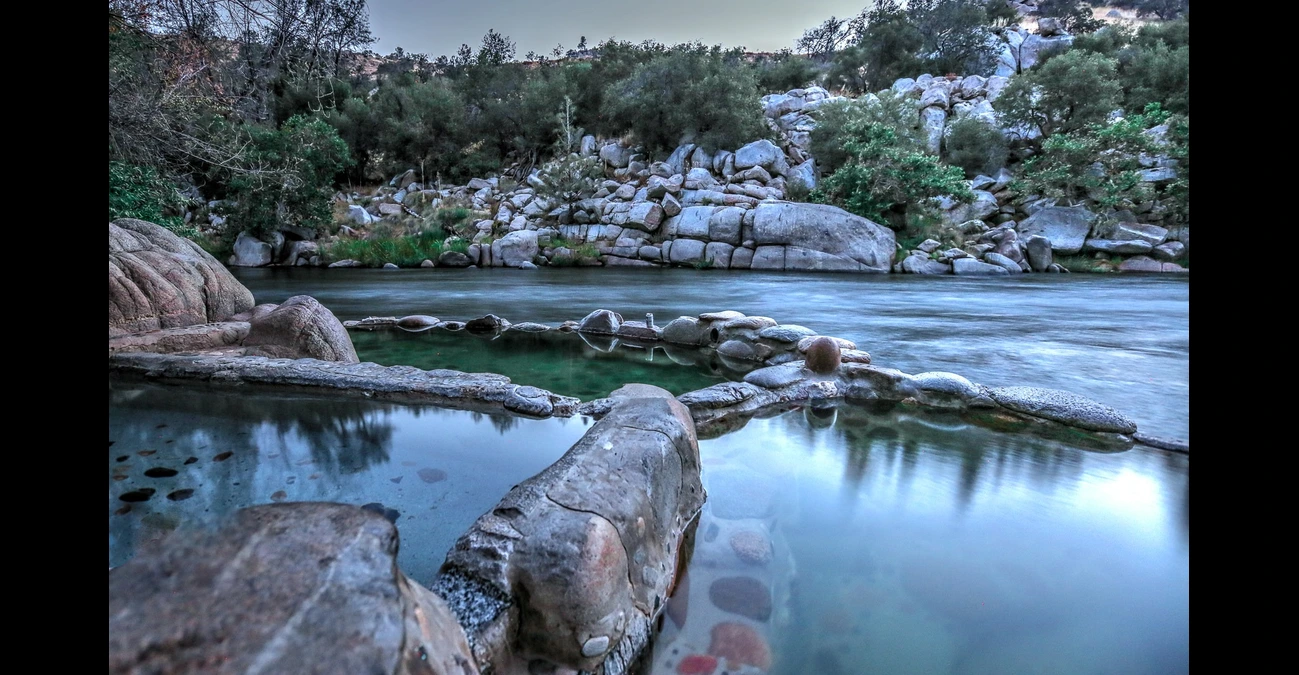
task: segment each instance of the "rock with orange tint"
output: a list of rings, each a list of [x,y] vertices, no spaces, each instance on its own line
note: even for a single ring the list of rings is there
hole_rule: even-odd
[[[677,675],[710,675],[715,672],[718,666],[718,659],[710,655],[700,655],[696,654],[687,656],[681,660],[676,669]]]
[[[457,541],[434,584],[467,628],[479,664],[505,669],[505,653],[539,670],[623,673],[648,642],[677,575],[683,535],[702,507],[705,494],[700,480],[698,444],[689,410],[666,390],[646,385],[628,385],[610,394],[611,410],[560,459],[539,474],[516,486]]]
[[[726,668],[735,669],[747,664],[765,670],[770,668],[772,661],[771,651],[765,639],[754,628],[742,623],[726,622],[715,625],[711,632],[710,654],[726,660]]]

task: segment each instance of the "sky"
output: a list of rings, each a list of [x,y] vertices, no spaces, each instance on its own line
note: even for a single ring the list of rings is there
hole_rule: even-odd
[[[476,48],[489,28],[510,37],[517,45],[517,59],[532,51],[548,55],[557,44],[573,49],[584,34],[590,47],[609,37],[635,42],[651,39],[668,44],[698,40],[709,45],[721,43],[724,47],[744,46],[748,51],[775,51],[791,47],[805,29],[814,27],[832,15],[842,18],[855,16],[870,0],[660,0],[633,2],[600,0],[369,0],[372,33],[379,39],[370,49],[385,55],[397,48],[434,57],[453,53],[464,42]]]

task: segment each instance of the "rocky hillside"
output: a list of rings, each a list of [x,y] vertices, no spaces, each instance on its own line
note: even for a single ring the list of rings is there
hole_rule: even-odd
[[[581,138],[579,157],[597,159],[604,179],[592,196],[565,204],[548,195],[544,175],[534,170],[523,183],[501,177],[475,178],[463,186],[439,187],[421,184],[412,168],[369,195],[337,195],[337,212],[346,221],[337,238],[377,238],[381,221],[414,232],[422,220],[444,207],[468,208],[480,216],[462,239],[448,238],[446,249],[424,261],[422,266],[487,266],[529,268],[546,265],[653,266],[671,265],[730,269],[811,270],[940,274],[1007,274],[1068,271],[1058,256],[1093,256],[1089,269],[1181,273],[1189,252],[1189,228],[1182,222],[1170,227],[1158,199],[1142,203],[1132,210],[1098,213],[1081,206],[1016,194],[1011,186],[1019,167],[1014,163],[968,181],[973,200],[940,199],[935,205],[942,222],[931,238],[903,249],[890,229],[832,206],[794,201],[816,187],[820,175],[811,142],[821,108],[848,99],[815,86],[762,97],[759,103],[775,140],[757,140],[735,149],[714,151],[686,142],[660,162],[624,139]],[[1045,51],[1074,42],[1052,19],[1039,20],[1036,34],[1017,27],[1001,31],[996,74],[990,77],[923,74],[897,80],[888,90],[856,99],[859,104],[878,105],[885,93],[914,101],[917,123],[929,152],[940,155],[954,123],[972,118],[998,129],[1011,142],[1031,141],[1037,130],[1003,126],[994,104],[1012,76],[1033,67]],[[229,263],[237,266],[298,265],[363,266],[356,259],[329,260],[312,232],[283,231],[258,239],[242,233]],[[1143,156],[1140,180],[1157,186],[1177,177],[1176,160]]]

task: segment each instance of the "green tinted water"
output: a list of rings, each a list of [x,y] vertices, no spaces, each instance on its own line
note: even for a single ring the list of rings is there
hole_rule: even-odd
[[[543,388],[558,394],[577,397],[584,401],[604,397],[625,383],[634,382],[656,385],[678,395],[730,379],[739,379],[744,374],[726,369],[713,354],[688,350],[642,349],[619,344],[615,339],[550,331],[543,333],[507,331],[498,335],[481,335],[437,329],[414,333],[398,329],[350,332],[360,360],[387,365],[407,365],[425,369],[445,368],[469,372],[486,372],[506,375],[514,382]]]

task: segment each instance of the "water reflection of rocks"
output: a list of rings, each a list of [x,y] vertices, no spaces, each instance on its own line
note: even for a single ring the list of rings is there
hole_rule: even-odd
[[[1051,672],[1076,672],[1080,662],[1106,668],[1123,659],[1164,663],[1159,655],[1111,657],[1078,654],[1084,638],[1110,610],[1107,601],[1089,598],[1100,589],[1122,588],[1133,597],[1147,581],[1114,578],[1122,552],[1087,549],[1090,532],[1031,532],[1009,504],[1025,489],[1033,493],[1034,509],[1077,510],[1076,493],[1095,485],[1105,472],[1151,474],[1160,489],[1168,524],[1185,542],[1189,532],[1187,455],[1150,449],[1115,453],[1111,446],[1080,447],[1050,427],[1008,434],[983,417],[890,404],[844,405],[770,410],[758,429],[737,428],[700,447],[709,499],[701,518],[687,580],[670,602],[649,672],[661,675],[683,672],[853,673],[869,662],[890,673],[991,673],[1011,662]],[[913,523],[899,514],[912,506],[941,513],[936,525]],[[984,533],[989,517],[999,524]],[[956,534],[966,526],[979,534]]]
[[[256,477],[263,462],[288,475],[287,486],[297,481],[296,473],[310,473],[304,480],[332,482],[389,461],[388,447],[394,430],[387,405],[333,399],[257,397],[255,405],[237,395],[199,395],[169,388],[114,387],[110,381],[110,410],[138,410],[149,414],[120,416],[111,423],[109,511],[126,517],[110,518],[110,566],[122,563],[143,543],[158,539],[184,522],[209,522],[235,505],[247,505],[285,498],[283,490],[267,493]],[[309,452],[307,457],[292,454],[289,439]],[[198,428],[192,425],[196,417],[213,421]],[[127,501],[133,494],[145,496],[138,501]]]

